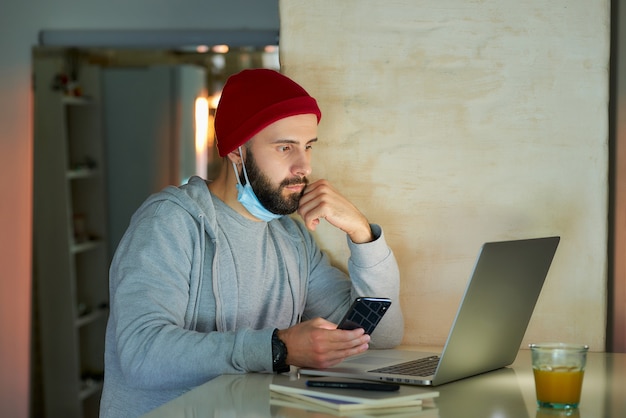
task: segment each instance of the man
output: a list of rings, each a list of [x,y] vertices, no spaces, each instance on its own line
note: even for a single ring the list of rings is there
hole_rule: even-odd
[[[365,216],[324,179],[309,183],[311,157],[321,113],[315,100],[299,85],[274,70],[257,69],[240,72],[227,80],[216,114],[215,125],[218,150],[225,161],[217,178],[209,183],[195,176],[184,186],[167,188],[149,198],[136,212],[114,256],[110,273],[111,312],[107,328],[105,362],[105,379],[101,405],[101,417],[131,417],[140,415],[221,374],[284,371],[293,366],[327,367],[368,349],[369,345],[383,348],[399,344],[404,328],[399,303],[399,276],[397,264],[379,226],[368,222]],[[336,325],[356,296],[390,297],[394,303],[371,338],[361,330],[337,330]],[[308,230],[314,230],[322,219],[346,233],[351,255],[348,266],[350,277],[330,264]],[[303,222],[288,216],[296,211]]]

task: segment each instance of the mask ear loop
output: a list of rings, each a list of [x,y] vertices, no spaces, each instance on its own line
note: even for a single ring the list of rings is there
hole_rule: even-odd
[[[238,147],[240,154],[241,160],[244,177],[246,181],[246,184],[250,184],[247,174],[247,170],[246,170],[244,161],[243,160],[243,156],[241,146]],[[241,183],[239,174],[235,163],[231,161],[231,163],[235,172],[238,184],[242,186],[243,187],[242,183]]]

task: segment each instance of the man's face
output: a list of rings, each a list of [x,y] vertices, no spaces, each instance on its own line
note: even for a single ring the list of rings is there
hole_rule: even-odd
[[[311,173],[310,160],[312,143],[317,140],[317,120],[315,115],[297,115],[280,120],[270,125],[253,137],[245,147],[244,162],[250,184],[261,204],[270,211],[276,214],[287,215],[295,212],[298,208],[300,199],[308,182],[307,175]],[[241,183],[246,183],[242,172],[240,177]]]
[[[285,187],[295,185],[305,185],[309,183],[306,177],[299,178],[284,179],[278,186],[274,186],[268,177],[262,173],[254,158],[254,154],[249,149],[246,155],[245,164],[249,181],[252,188],[261,204],[269,211],[276,214],[285,215],[293,213],[297,210],[304,188],[299,192],[285,193]],[[245,185],[245,179],[242,172],[239,180]]]

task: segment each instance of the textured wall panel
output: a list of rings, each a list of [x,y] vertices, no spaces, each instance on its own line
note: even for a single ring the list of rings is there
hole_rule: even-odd
[[[402,275],[403,308],[406,318],[405,344],[443,344],[482,242],[560,234],[562,240],[524,342],[551,340],[586,342],[595,350],[603,350],[605,337],[607,229],[607,184],[609,0],[481,0],[390,0],[280,0],[282,70],[304,85],[319,101],[323,112],[319,143],[315,145],[313,178],[326,177],[358,205],[371,221],[382,225],[399,261]],[[336,255],[337,263],[344,265],[347,252],[343,236],[325,224],[316,233],[324,248]]]

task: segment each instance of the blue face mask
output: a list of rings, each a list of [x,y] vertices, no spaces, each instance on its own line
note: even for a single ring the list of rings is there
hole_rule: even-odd
[[[242,158],[242,165],[244,176],[246,180],[246,185],[241,185],[237,168],[234,162],[232,163],[236,176],[238,182],[236,186],[238,193],[238,201],[245,207],[247,211],[255,217],[263,221],[268,222],[274,219],[280,218],[282,216],[269,211],[259,201],[250,184],[245,166]],[[240,155],[242,155],[241,151],[241,147],[239,147]]]

